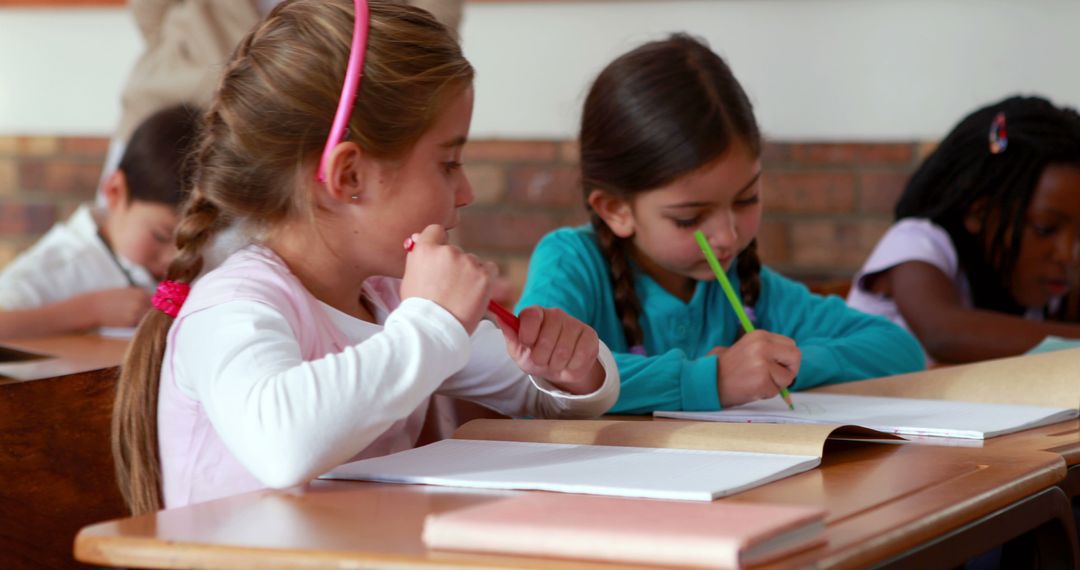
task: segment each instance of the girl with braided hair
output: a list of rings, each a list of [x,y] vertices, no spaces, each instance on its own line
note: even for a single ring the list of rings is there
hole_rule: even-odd
[[[240,43],[226,69],[203,122],[191,195],[176,233],[177,254],[153,300],[155,308],[142,322],[122,367],[113,419],[113,449],[122,493],[135,514],[175,507],[257,489],[301,484],[350,460],[393,453],[415,446],[432,395],[469,399],[509,416],[588,417],[605,413],[618,395],[617,369],[593,330],[559,310],[531,308],[521,312],[519,328],[483,321],[495,268],[448,244],[446,231],[457,223],[457,209],[472,202],[472,190],[460,166],[473,108],[472,69],[450,31],[425,12],[390,0],[286,0]],[[207,245],[230,224],[247,228],[255,240],[198,280]]]
[[[886,320],[849,309],[840,298],[822,298],[760,265],[756,242],[764,195],[761,180],[761,137],[749,100],[723,60],[699,40],[680,34],[665,40],[648,43],[616,59],[595,79],[584,105],[580,138],[582,184],[592,222],[589,226],[559,229],[545,237],[534,251],[521,304],[559,307],[592,326],[616,355],[623,387],[613,413],[646,413],[656,410],[711,410],[776,396],[781,387],[799,389],[921,369],[924,359],[914,338]],[[696,229],[704,232],[760,330],[740,336],[740,325],[695,240]]]
[[[916,334],[931,359],[940,362],[957,363],[1022,354],[1049,335],[1080,338],[1075,311],[1066,301],[1076,289],[1080,259],[1080,116],[1073,109],[1059,108],[1043,98],[1014,96],[979,109],[964,118],[926,159],[910,179],[895,209],[896,223],[885,233],[856,277],[847,301],[853,307],[886,317]]]

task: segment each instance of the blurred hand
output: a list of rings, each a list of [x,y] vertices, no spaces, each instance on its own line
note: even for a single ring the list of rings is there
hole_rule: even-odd
[[[596,331],[558,308],[528,307],[519,313],[520,327],[517,333],[499,319],[495,319],[506,338],[509,353],[522,370],[532,375],[544,378],[563,390],[572,394],[589,394],[600,388],[605,377],[605,371],[597,359],[600,345]]]
[[[85,299],[78,305],[87,307],[94,316],[94,326],[131,327],[136,325],[151,307],[151,295],[145,290],[135,287],[126,287],[93,292],[82,295]]]
[[[801,353],[793,340],[785,336],[759,330],[745,335],[730,347],[716,347],[709,354],[718,356],[718,388],[721,406],[728,407],[777,396],[781,387],[788,387],[794,380],[801,364]]]
[[[473,333],[484,314],[491,294],[492,283],[497,271],[493,263],[480,261],[476,256],[464,252],[459,248],[448,244],[448,237],[445,229],[438,225],[430,225],[419,234],[413,234],[414,247],[407,257],[406,266],[401,286],[401,298],[419,297],[431,300],[450,312],[462,324],[469,336]]]

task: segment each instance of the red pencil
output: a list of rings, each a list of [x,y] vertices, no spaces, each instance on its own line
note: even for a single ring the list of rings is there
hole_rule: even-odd
[[[496,315],[502,322],[512,328],[515,333],[519,332],[520,323],[518,317],[513,314],[510,310],[504,307],[492,299],[488,306],[489,311]],[[411,252],[415,244],[411,238],[407,238],[404,244],[406,251]]]

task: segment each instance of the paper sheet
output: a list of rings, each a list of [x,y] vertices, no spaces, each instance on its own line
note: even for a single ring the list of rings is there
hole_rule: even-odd
[[[582,445],[451,439],[396,454],[353,462],[339,467],[323,477],[334,479],[349,479],[495,489],[539,490],[612,496],[707,501],[735,493],[813,468],[820,463],[820,457],[720,451],[710,451],[591,445]]]
[[[855,424],[888,433],[907,435],[976,439],[985,439],[1004,434],[1067,420],[1079,416],[1076,408],[1049,408],[1045,407],[912,399],[905,398],[813,393],[799,393],[795,398],[795,410],[789,410],[784,402],[778,398],[760,401],[715,412],[656,412],[655,416],[702,421],[814,424]]]

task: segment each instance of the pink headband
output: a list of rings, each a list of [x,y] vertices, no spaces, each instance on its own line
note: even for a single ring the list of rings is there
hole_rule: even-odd
[[[354,0],[355,12],[352,46],[344,82],[333,124],[322,154],[317,172],[317,179],[321,182],[325,182],[329,159],[333,149],[342,142],[353,108],[359,87],[367,45],[369,26],[369,8],[367,0]]]

